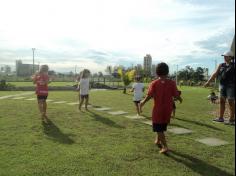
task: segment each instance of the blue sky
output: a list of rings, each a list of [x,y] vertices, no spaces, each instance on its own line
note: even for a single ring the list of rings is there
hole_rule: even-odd
[[[235,31],[235,0],[118,0],[20,0],[8,0],[0,2],[0,65],[7,64],[13,66],[16,59],[20,59],[27,63],[32,63],[32,52],[31,48],[36,48],[35,55],[36,63],[44,64],[48,64],[51,69],[58,71],[73,71],[76,65],[78,69],[89,68],[93,72],[104,71],[107,65],[122,65],[129,66],[143,63],[143,57],[147,54],[152,54],[154,64],[162,61],[166,62],[170,65],[172,72],[178,64],[180,69],[188,65],[195,67],[208,67],[211,73],[215,67],[215,59],[219,63],[223,61],[220,55],[230,47]]]

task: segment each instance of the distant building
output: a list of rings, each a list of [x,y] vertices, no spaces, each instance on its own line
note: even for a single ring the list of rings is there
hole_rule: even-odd
[[[141,72],[142,70],[142,66],[143,65],[139,64],[135,66],[134,65],[134,70],[138,71],[136,72]]]
[[[209,69],[208,68],[204,68],[204,80],[208,80],[210,78],[209,73]]]
[[[156,65],[153,64],[152,66],[152,70],[151,75],[152,77],[156,77]]]
[[[0,67],[0,72],[4,74],[10,74],[11,72],[11,67],[7,65],[3,66]]]
[[[144,58],[144,63],[143,68],[146,75],[147,76],[151,76],[152,70],[152,58],[150,54],[147,54]]]
[[[33,64],[22,64],[24,63],[20,60],[16,60],[16,75],[19,76],[31,76],[33,73]],[[34,65],[34,69],[35,71],[39,70],[39,65]]]

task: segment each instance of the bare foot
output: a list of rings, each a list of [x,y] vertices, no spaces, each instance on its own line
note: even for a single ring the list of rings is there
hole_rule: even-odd
[[[48,118],[46,114],[44,114],[43,117],[43,121],[46,123],[48,123]]]
[[[164,154],[170,151],[169,149],[165,147],[166,148],[162,148],[159,153]]]
[[[154,144],[155,143],[156,146],[157,144],[158,148],[160,148],[161,150],[162,146],[162,145],[160,141],[156,140],[155,140]]]

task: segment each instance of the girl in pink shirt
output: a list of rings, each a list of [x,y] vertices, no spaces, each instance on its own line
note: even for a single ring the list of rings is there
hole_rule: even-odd
[[[39,72],[38,72],[34,75],[32,77],[33,82],[36,86],[36,93],[38,102],[38,106],[41,116],[42,120],[46,123],[48,122],[48,118],[46,114],[47,109],[47,105],[46,101],[48,96],[48,90],[49,78],[48,73],[49,67],[46,65],[42,65],[40,68]]]

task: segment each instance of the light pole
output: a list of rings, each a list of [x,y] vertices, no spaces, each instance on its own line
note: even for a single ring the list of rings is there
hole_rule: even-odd
[[[176,83],[178,86],[178,65],[176,65]]]
[[[215,71],[217,68],[217,60],[215,58]],[[215,87],[217,83],[217,78],[215,78]]]
[[[35,66],[34,61],[34,56],[35,48],[32,48],[33,56],[33,70],[32,68],[33,72],[33,75],[35,71],[35,67],[34,64]]]

